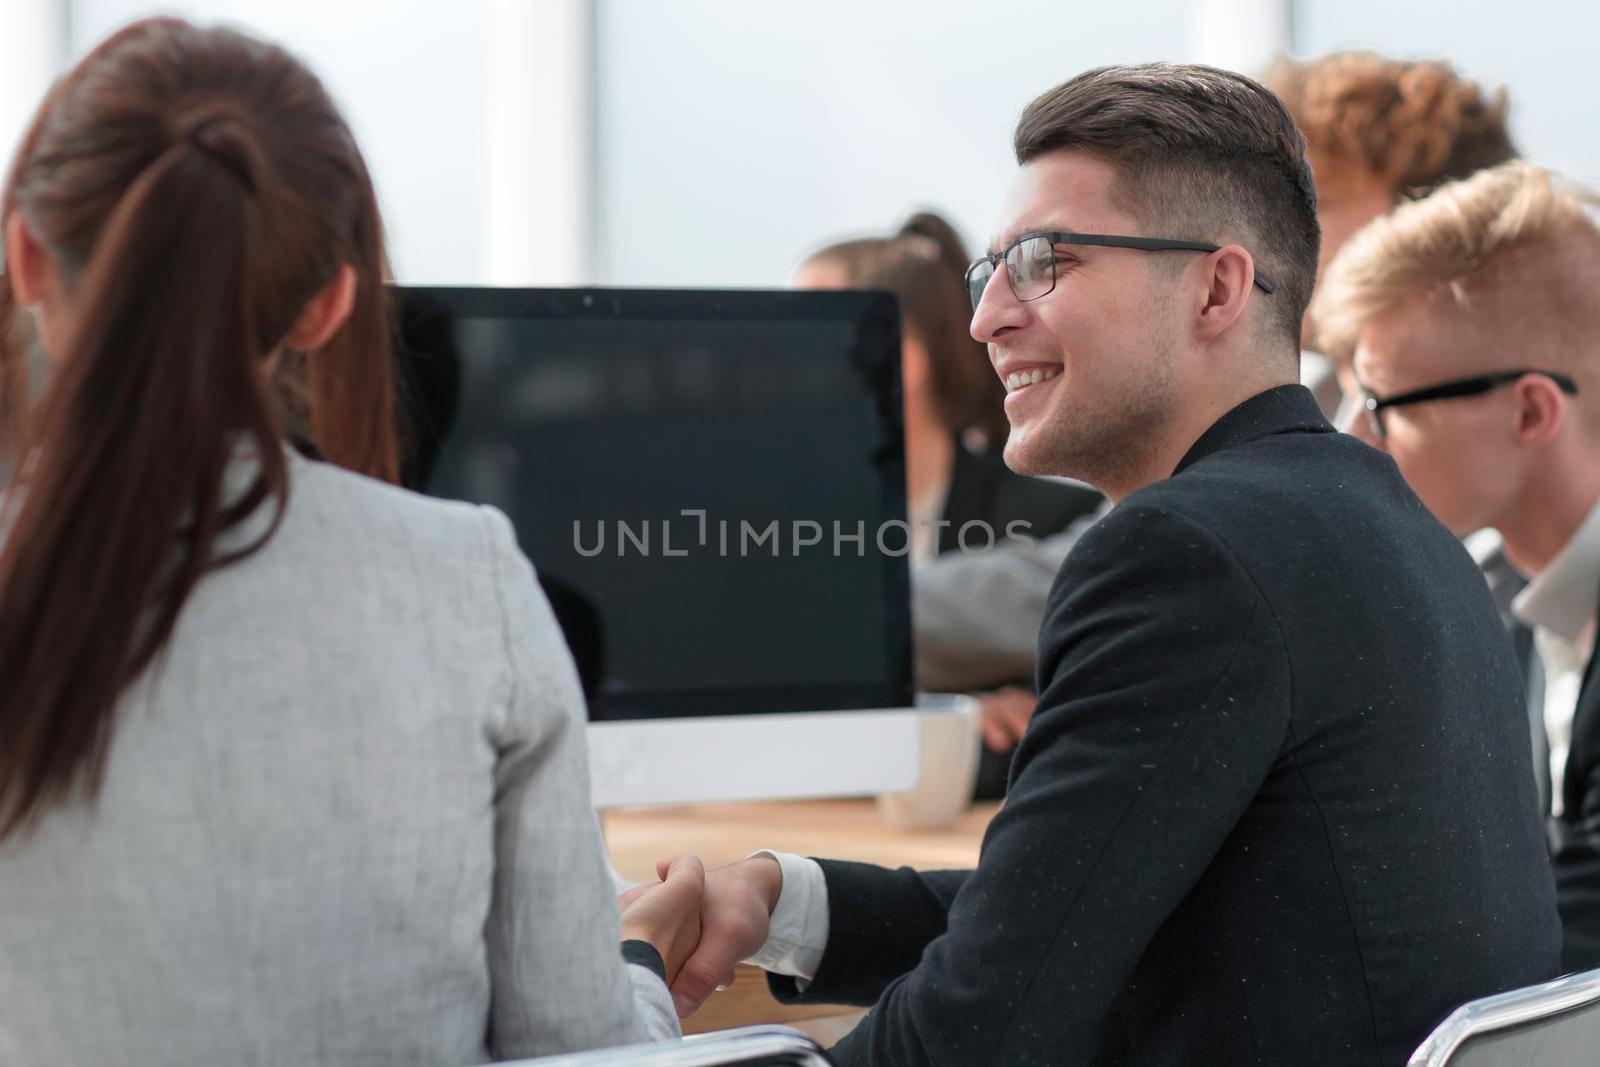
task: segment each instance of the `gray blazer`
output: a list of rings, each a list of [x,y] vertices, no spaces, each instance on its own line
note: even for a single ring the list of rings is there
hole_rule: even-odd
[[[437,502],[292,455],[290,503],[278,532],[258,554],[207,577],[193,594],[158,665],[124,694],[100,801],[52,811],[33,836],[0,843],[0,1064],[33,1066],[454,1065],[677,1036],[670,996],[656,975],[620,959],[616,908],[589,791],[581,694],[558,628],[505,518],[491,509]],[[260,531],[262,515],[229,544]]]

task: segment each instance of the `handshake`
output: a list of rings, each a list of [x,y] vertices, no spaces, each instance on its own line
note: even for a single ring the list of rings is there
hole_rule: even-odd
[[[643,940],[656,948],[665,963],[666,977],[679,1018],[686,1018],[699,1009],[715,990],[731,983],[735,963],[758,952],[767,940],[770,918],[782,888],[782,869],[772,856],[756,856],[707,871],[697,856],[686,854],[657,863],[659,882],[631,888],[618,896],[623,940]]]

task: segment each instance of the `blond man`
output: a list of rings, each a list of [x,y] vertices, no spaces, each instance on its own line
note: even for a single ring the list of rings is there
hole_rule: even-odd
[[[1312,308],[1324,350],[1347,367],[1358,394],[1344,429],[1388,452],[1425,505],[1459,537],[1487,527],[1499,531],[1508,560],[1532,579],[1511,605],[1516,617],[1532,628],[1536,650],[1529,692],[1536,775],[1547,815],[1565,937],[1564,965],[1573,970],[1600,966],[1600,684],[1592,676],[1600,569],[1600,283],[1600,231],[1594,195],[1537,167],[1518,162],[1499,166],[1400,208],[1357,234],[1331,265]]]

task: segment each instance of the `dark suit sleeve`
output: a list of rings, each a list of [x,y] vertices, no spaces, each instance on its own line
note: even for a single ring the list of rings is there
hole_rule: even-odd
[[[805,999],[867,992],[921,948],[919,965],[888,983],[871,1013],[834,1051],[840,1065],[1088,1063],[1093,1059],[1118,998],[1155,931],[1188,893],[1256,793],[1286,740],[1289,681],[1286,654],[1273,614],[1230,551],[1199,526],[1163,508],[1128,501],[1092,530],[1066,562],[1053,590],[1040,637],[1041,701],[1017,754],[1009,799],[988,829],[978,869],[959,885],[941,930],[937,887],[906,872],[869,871],[838,865],[829,868],[830,938],[819,973]]]
[[[793,977],[768,975],[769,986],[779,1001],[872,1005],[892,981],[916,967],[928,943],[945,932],[950,905],[971,872],[965,871],[917,872],[905,867],[895,870],[864,864],[818,859],[826,880],[830,911],[829,943],[817,973],[802,995]],[[834,900],[855,900],[859,907],[833,909]]]

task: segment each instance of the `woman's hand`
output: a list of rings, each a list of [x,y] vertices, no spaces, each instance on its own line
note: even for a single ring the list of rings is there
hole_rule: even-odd
[[[642,940],[656,948],[665,964],[667,985],[672,986],[682,966],[699,944],[701,907],[705,891],[705,872],[701,859],[691,854],[684,854],[669,860],[661,860],[656,866],[661,882],[639,886],[618,895],[622,940]]]

